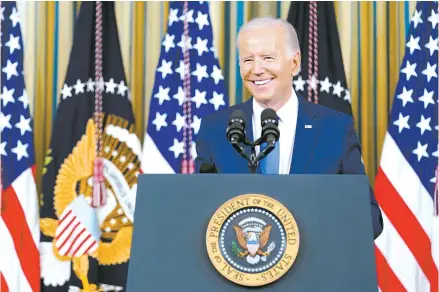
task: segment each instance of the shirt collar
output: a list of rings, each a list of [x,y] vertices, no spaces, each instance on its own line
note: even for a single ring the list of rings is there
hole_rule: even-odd
[[[294,111],[297,107],[298,102],[298,98],[293,87],[292,92],[292,94],[287,103],[282,106],[277,112],[277,114],[279,118],[282,122],[286,122],[287,120],[291,120],[294,116],[295,111]]]
[[[297,106],[298,100],[298,98],[295,92],[294,88],[292,88],[292,92],[291,96],[285,104],[276,112],[280,120],[283,122],[293,117],[294,110]],[[259,121],[262,112],[264,109],[253,97],[253,114]]]
[[[253,97],[253,114],[257,121],[259,121],[261,116],[261,114],[264,109]]]

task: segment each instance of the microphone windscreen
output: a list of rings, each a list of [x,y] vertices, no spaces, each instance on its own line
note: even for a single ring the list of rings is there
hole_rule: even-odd
[[[276,124],[278,124],[277,121],[277,116],[276,112],[272,109],[271,108],[267,108],[263,110],[261,114],[261,124],[264,125],[268,119],[271,123],[272,122]]]
[[[239,109],[237,109],[233,111],[230,117],[230,120],[228,120],[232,123],[238,120],[240,120],[239,123],[241,123],[245,128],[245,115],[243,111]]]
[[[211,163],[207,162],[203,162],[200,167],[200,168],[199,172],[202,173],[216,173],[216,169],[214,165]]]

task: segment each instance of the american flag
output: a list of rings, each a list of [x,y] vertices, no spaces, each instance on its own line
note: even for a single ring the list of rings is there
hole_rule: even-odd
[[[439,242],[439,218],[435,209],[435,187],[437,183],[438,149],[438,34],[439,23],[438,2],[418,2],[408,32],[404,58],[402,62],[391,113],[389,126],[385,138],[380,165],[376,180],[375,194],[383,212],[384,224],[383,233],[376,240],[376,258],[379,288],[384,292],[412,291],[417,292],[425,291],[438,292]]]
[[[202,117],[228,106],[228,98],[225,91],[224,78],[221,72],[213,41],[212,25],[209,14],[209,7],[207,2],[190,2],[171,1],[168,19],[168,28],[161,45],[161,52],[155,77],[155,82],[151,99],[149,119],[143,148],[142,171],[146,173],[168,173],[193,172],[193,168],[181,166],[184,161],[193,161],[196,155],[194,140],[199,130]],[[189,48],[186,56],[185,47]],[[185,30],[185,18],[187,23]]]
[[[2,1],[0,14],[1,20],[1,69],[0,138],[1,178],[0,199],[1,204],[0,229],[0,292],[13,291],[39,291],[40,283],[39,252],[38,248],[40,236],[39,225],[38,199],[34,176],[35,167],[33,137],[33,125],[29,109],[29,103],[25,88],[23,72],[23,42],[20,27],[20,17],[15,2],[8,2]]]

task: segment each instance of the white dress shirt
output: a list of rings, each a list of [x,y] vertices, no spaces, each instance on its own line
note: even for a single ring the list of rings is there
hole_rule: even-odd
[[[279,174],[289,174],[293,152],[296,128],[298,111],[298,98],[293,88],[292,90],[292,94],[286,104],[276,112],[279,118],[279,127],[280,135],[279,142],[280,146],[279,169]],[[262,129],[261,124],[261,114],[264,108],[253,99],[253,113],[252,120],[254,141],[260,138]],[[256,148],[256,154],[259,155],[259,145]]]

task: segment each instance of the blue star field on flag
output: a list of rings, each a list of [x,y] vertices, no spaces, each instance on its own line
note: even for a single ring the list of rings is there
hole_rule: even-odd
[[[146,172],[160,172],[164,169],[160,165],[165,164],[168,172],[179,173],[181,168],[181,160],[185,149],[184,145],[183,132],[186,121],[183,109],[185,100],[184,81],[184,16],[184,2],[175,1],[170,3],[168,22],[168,28],[161,44],[161,51],[155,76],[155,82],[151,99],[149,118],[144,148],[144,159],[141,163],[147,166]],[[190,92],[192,121],[191,125],[193,142],[200,128],[201,119],[205,116],[228,106],[228,99],[224,82],[214,46],[212,26],[209,14],[209,7],[207,2],[188,2],[188,11],[187,15],[188,27],[188,40],[190,71]],[[190,148],[193,160],[196,155],[194,141]]]
[[[15,2],[2,2],[0,14],[1,20],[1,87],[0,133],[1,137],[0,142],[0,151],[2,167],[2,178],[3,188],[5,189],[20,175],[27,169],[34,165],[33,124],[30,114],[28,97],[26,92],[23,71],[23,43],[20,25],[20,17]]]

